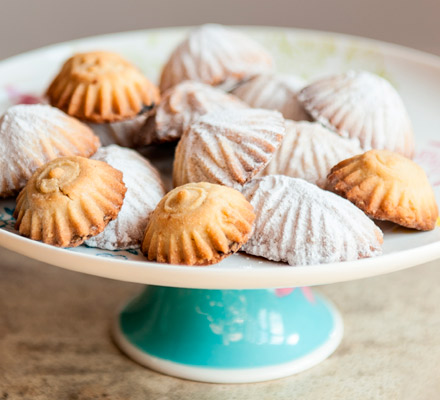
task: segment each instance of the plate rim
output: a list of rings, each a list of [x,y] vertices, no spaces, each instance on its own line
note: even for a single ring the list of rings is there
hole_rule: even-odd
[[[147,261],[127,260],[112,258],[107,258],[71,251],[53,246],[21,236],[15,233],[0,229],[1,246],[30,258],[69,270],[122,281],[163,286],[208,289],[251,289],[308,286],[315,286],[366,278],[386,274],[432,261],[440,257],[440,241],[435,242],[415,248],[374,257],[349,261],[301,266],[290,266],[284,263],[279,263],[275,266],[263,266],[256,268],[211,268],[207,266],[192,266],[165,264]],[[195,278],[190,284],[183,284],[182,278],[188,278],[188,276]],[[94,271],[88,270],[88,262],[94,262]],[[160,271],[160,276],[155,276],[156,271]],[[218,282],[216,278],[221,278],[223,282]],[[285,284],[280,284],[281,280],[286,280]],[[345,271],[341,278],[341,269]],[[45,250],[39,254],[38,250]],[[313,270],[313,277],[309,276]],[[382,267],[387,263],[387,268]]]

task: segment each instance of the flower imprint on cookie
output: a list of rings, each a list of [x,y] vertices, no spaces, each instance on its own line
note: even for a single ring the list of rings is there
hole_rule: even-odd
[[[66,159],[60,159],[50,165],[49,165],[38,175],[36,182],[36,188],[42,193],[49,193],[59,191],[63,192],[63,187],[70,184],[80,175],[80,167],[78,163],[74,161]]]
[[[193,211],[200,207],[206,200],[208,196],[207,190],[203,187],[198,186],[194,185],[186,185],[184,189],[170,194],[165,203],[164,208],[165,211],[171,213],[181,213],[189,211]]]

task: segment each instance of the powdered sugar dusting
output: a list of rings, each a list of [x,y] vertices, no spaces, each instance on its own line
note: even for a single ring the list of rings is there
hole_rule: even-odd
[[[262,173],[262,175],[267,175],[280,174],[304,179],[321,187],[325,186],[326,178],[332,167],[341,161],[363,152],[357,139],[342,138],[335,133],[329,130],[318,123],[301,122],[297,122],[286,120],[286,134],[280,147],[268,165]]]
[[[399,95],[389,82],[378,76],[365,71],[350,71],[344,74],[336,75],[321,79],[304,88],[298,96],[305,108],[312,116],[316,120],[345,137],[358,138],[364,150],[375,149],[385,149],[396,152],[408,157],[412,157],[414,150],[414,141],[411,123],[403,102]]]
[[[192,80],[206,83],[214,86],[221,85],[225,90],[230,89],[242,80],[258,74],[268,72],[273,69],[273,58],[261,45],[239,32],[216,24],[206,24],[192,31],[189,35],[173,52],[163,70],[160,85],[161,92],[185,80]]]
[[[34,105],[17,105],[9,108],[0,119],[0,196],[12,194],[24,186],[35,170],[40,166],[57,157],[64,156],[78,155],[87,157],[94,153],[100,142],[87,127],[75,119],[68,116],[56,108],[46,105]]]
[[[279,175],[272,175],[253,180],[244,186],[242,192],[252,205],[257,216],[252,237],[242,248],[246,252],[253,255],[261,256],[271,260],[287,262],[291,265],[305,265],[345,261],[374,256],[381,254],[382,232],[364,213],[348,201],[330,192],[325,191],[303,180]]]
[[[259,109],[244,109],[242,110],[226,110],[210,113],[201,117],[185,131],[176,150],[173,172],[174,185],[178,186],[186,183],[204,181],[239,188],[265,167],[279,146],[285,134],[285,127],[284,120],[279,112]]]
[[[92,158],[106,162],[123,173],[123,180],[127,188],[123,205],[116,220],[110,222],[103,232],[85,242],[88,246],[101,248],[111,250],[138,248],[141,242],[145,228],[148,223],[150,215],[165,193],[159,174],[155,168],[144,158],[135,151],[115,145],[100,148]]]
[[[267,74],[259,75],[243,83],[233,90],[232,93],[252,107],[276,110],[282,113],[285,118],[293,120],[309,120],[310,118],[297,97],[298,92],[304,87],[305,83],[301,78],[294,75],[289,75],[273,73],[274,74]]]
[[[140,133],[138,141],[140,145],[148,145],[155,142],[159,143],[178,140],[186,128],[199,117],[209,112],[231,108],[244,108],[248,107],[245,103],[241,101],[235,96],[228,94],[221,90],[199,82],[189,81],[185,81],[168,90],[163,96],[161,101],[157,108],[155,116],[152,116]]]

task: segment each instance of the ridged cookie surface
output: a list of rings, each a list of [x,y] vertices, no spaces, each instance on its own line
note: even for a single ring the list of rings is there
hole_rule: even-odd
[[[390,221],[406,227],[421,230],[431,230],[435,228],[435,224],[438,217],[438,209],[433,190],[423,169],[413,161],[396,153],[383,150],[372,150],[365,153],[343,161],[332,168],[327,180],[327,188],[332,191],[348,199],[361,209],[372,218]]]
[[[374,256],[381,254],[381,245],[384,239],[381,230],[360,210],[348,201],[332,193],[321,189],[303,180],[279,175],[272,175],[253,180],[244,186],[242,192],[254,208],[256,219],[254,230],[250,239],[242,248],[246,253],[277,261],[287,262],[291,265],[307,265],[345,261]]]
[[[15,227],[23,236],[59,247],[74,247],[81,244],[90,237],[102,232],[109,222],[117,217],[122,205],[126,189],[122,179],[122,173],[104,162],[80,157],[62,157],[51,161],[38,169],[18,196],[14,217],[17,221]]]
[[[266,166],[280,145],[285,133],[285,121],[279,112],[267,110],[250,108],[237,110],[226,110],[210,113],[201,117],[185,131],[176,149],[173,170],[173,178],[174,186],[179,186],[186,183],[204,181],[239,188]]]
[[[204,182],[187,184],[174,189],[163,198],[153,213],[143,239],[142,250],[148,259],[164,263],[195,265],[206,265],[216,263],[238,250],[249,238],[255,217],[252,207],[239,191],[227,187]]]

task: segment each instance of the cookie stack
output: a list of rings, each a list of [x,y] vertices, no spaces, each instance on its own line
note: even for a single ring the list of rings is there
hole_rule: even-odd
[[[386,220],[411,229],[434,230],[438,210],[433,191],[424,171],[411,160],[414,153],[414,135],[408,114],[398,93],[388,81],[367,71],[350,71],[322,78],[308,84],[296,76],[276,73],[272,56],[259,44],[241,33],[219,25],[205,25],[194,30],[176,47],[163,67],[158,88],[137,68],[117,54],[100,51],[73,55],[64,65],[46,91],[47,105],[13,106],[0,118],[0,197],[17,195],[16,229],[24,236],[60,247],[85,245],[112,250],[140,248],[148,260],[171,264],[206,265],[215,263],[240,250],[249,254],[294,265],[311,265],[352,260],[380,255],[384,236],[374,220]],[[172,171],[174,189],[167,193],[158,170],[138,152],[149,146],[169,146],[176,145]]]

